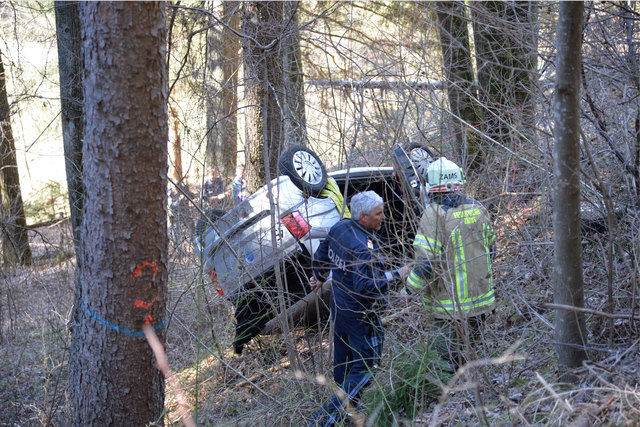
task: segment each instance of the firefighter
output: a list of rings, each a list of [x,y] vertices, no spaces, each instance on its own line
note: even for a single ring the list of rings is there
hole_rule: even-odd
[[[428,203],[423,213],[413,244],[416,263],[407,280],[406,285],[408,293],[421,293],[424,307],[428,309],[433,319],[432,342],[435,350],[456,369],[467,360],[474,343],[479,339],[486,315],[492,311],[496,302],[493,285],[492,258],[495,235],[488,212],[480,203],[464,195],[465,178],[462,169],[452,161],[442,157],[428,167],[425,187]]]
[[[380,309],[384,307],[389,285],[395,280],[404,280],[414,264],[408,264],[396,270],[385,271],[381,253],[374,233],[380,229],[385,218],[383,198],[372,190],[353,195],[350,205],[352,218],[344,219],[332,226],[327,237],[320,245],[314,256],[314,276],[310,278],[310,285],[314,290],[318,289],[332,271],[331,314],[334,323],[334,380],[344,393],[336,393],[314,416],[310,426],[332,426],[344,417],[347,402],[356,407],[363,388],[369,384],[381,356],[384,332],[379,316]]]

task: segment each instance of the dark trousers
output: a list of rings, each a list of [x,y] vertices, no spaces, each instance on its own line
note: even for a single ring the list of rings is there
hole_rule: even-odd
[[[471,348],[476,349],[481,341],[482,337],[482,331],[485,319],[485,314],[468,318],[464,320],[455,320],[433,319],[431,332],[432,342],[432,347],[442,358],[450,363],[453,371],[457,370],[461,366],[467,362],[469,356],[465,345],[467,338]]]
[[[370,383],[373,376],[375,367],[379,363],[382,352],[384,333],[381,325],[370,328],[371,332],[367,334],[356,334],[334,333],[334,380],[344,393],[335,393],[323,407],[314,414],[310,426],[332,426],[345,417],[345,408],[348,401],[353,407],[357,407],[362,390]]]

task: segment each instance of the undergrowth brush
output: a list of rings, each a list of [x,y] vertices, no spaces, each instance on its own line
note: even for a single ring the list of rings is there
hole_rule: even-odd
[[[553,310],[547,307],[553,300],[549,261],[553,254],[552,236],[548,226],[523,228],[529,219],[519,217],[502,223],[499,244],[494,262],[498,307],[488,319],[475,357],[452,373],[430,349],[429,317],[419,302],[393,291],[384,318],[386,328],[383,358],[374,380],[364,394],[358,411],[344,424],[380,426],[449,425],[636,425],[640,424],[640,344],[637,314],[606,316],[612,300],[614,313],[630,312],[634,295],[632,241],[616,246],[611,263],[602,263],[609,249],[602,235],[585,236],[585,288],[590,358],[577,373],[581,382],[572,386],[557,382]],[[296,350],[293,361],[280,334],[255,338],[240,356],[232,353],[231,345],[234,331],[233,310],[229,302],[215,293],[202,276],[188,245],[182,244],[170,264],[166,351],[177,379],[167,384],[165,425],[178,425],[182,422],[175,396],[178,390],[185,394],[198,425],[219,426],[302,426],[333,392],[330,337],[331,329],[325,324],[319,330],[296,328],[291,331]],[[1,271],[0,296],[0,425],[71,425],[67,386],[70,333],[68,328],[74,291],[74,258],[55,262],[56,253],[69,249],[72,241],[68,227],[64,238],[55,236],[69,226],[59,226],[33,234],[38,262],[34,267]],[[613,298],[608,298],[606,283],[611,283]]]

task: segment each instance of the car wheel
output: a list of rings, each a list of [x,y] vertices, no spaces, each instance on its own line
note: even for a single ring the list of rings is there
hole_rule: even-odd
[[[279,166],[282,173],[287,175],[295,185],[304,192],[314,196],[318,195],[325,187],[327,183],[327,173],[324,164],[316,154],[308,148],[298,145],[293,145],[282,153],[279,160]]]
[[[424,179],[426,179],[428,167],[434,161],[435,155],[431,149],[425,146],[424,147],[416,143],[411,143],[406,149],[410,159],[413,163],[416,170]]]

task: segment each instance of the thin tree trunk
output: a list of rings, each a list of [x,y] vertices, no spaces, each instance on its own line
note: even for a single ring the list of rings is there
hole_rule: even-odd
[[[582,250],[580,238],[580,166],[579,121],[580,113],[579,104],[581,53],[584,2],[562,2],[560,6],[556,40],[557,52],[556,90],[553,107],[554,115],[554,187],[553,218],[555,255],[553,275],[554,281],[554,303],[584,308],[583,274],[582,269]],[[587,332],[583,313],[564,310],[555,310],[555,328],[559,369],[563,381],[572,381],[576,379],[567,368],[578,368],[587,357],[585,349]]]
[[[220,71],[222,35],[219,25],[213,25],[207,30],[206,37],[205,72],[204,74],[203,85],[205,91],[206,113],[206,143],[203,176],[206,177],[212,169],[219,169],[219,163],[218,155],[220,148],[220,126],[219,122],[222,114],[221,110],[220,81],[219,71]],[[210,13],[218,15],[220,13],[216,8],[217,2],[210,2],[208,5]]]
[[[632,10],[630,3],[625,1],[624,16],[624,21],[628,50],[627,56],[631,73],[631,78],[634,84],[637,94],[640,94],[640,56],[637,50],[638,43],[634,41],[634,30]],[[640,106],[636,109],[635,128],[635,146],[632,152],[632,158],[634,166],[634,170],[633,179],[635,183],[636,197],[640,197]]]
[[[238,104],[238,73],[240,69],[240,39],[230,29],[225,27],[222,31],[222,67],[221,112],[223,116],[220,123],[221,135],[222,176],[228,181],[224,184],[228,187],[235,175],[237,166],[238,136],[237,116]],[[239,1],[223,1],[223,17],[231,28],[239,30],[240,22]]]
[[[32,256],[29,243],[18,169],[15,145],[11,124],[11,116],[6,87],[6,78],[2,58],[2,53],[0,50],[0,200],[0,234],[2,238],[2,251],[4,263],[11,265],[15,264],[26,265],[32,265]]]
[[[164,404],[164,380],[154,361],[152,351],[144,339],[142,325],[151,324],[163,342],[167,294],[166,186],[167,182],[167,140],[168,136],[165,5],[160,3],[115,2],[87,2],[80,5],[83,38],[85,111],[84,158],[85,213],[82,229],[82,258],[80,277],[82,307],[79,311],[78,322],[72,329],[72,361],[69,380],[74,424],[80,426],[117,426],[162,423]]]
[[[61,114],[66,173],[72,229],[77,262],[80,261],[80,241],[83,205],[82,170],[83,122],[83,106],[82,79],[83,67],[81,45],[81,29],[78,6],[79,2],[66,2],[56,1],[55,6],[57,43],[58,47],[58,65],[60,77]]]
[[[58,59],[60,80],[61,118],[65,159],[65,164],[71,220],[76,258],[76,268],[74,280],[75,289],[72,319],[70,323],[72,327],[78,323],[82,303],[79,275],[81,269],[82,253],[81,233],[84,196],[82,181],[82,160],[84,121],[83,103],[84,99],[82,82],[83,74],[81,27],[79,12],[79,2],[64,2],[56,1],[55,6],[57,43],[58,47]],[[69,364],[76,364],[76,354],[71,354]]]

